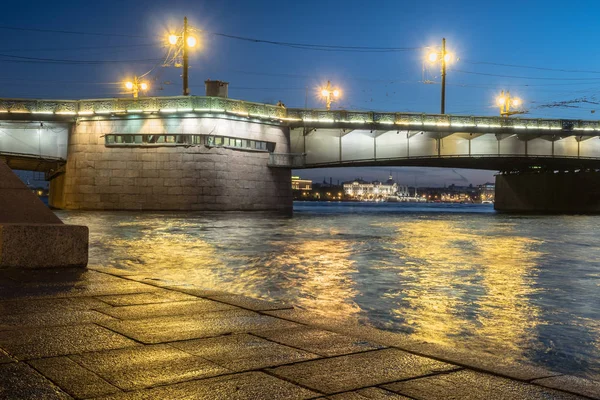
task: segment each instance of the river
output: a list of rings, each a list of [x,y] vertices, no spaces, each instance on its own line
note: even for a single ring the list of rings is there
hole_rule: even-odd
[[[490,205],[415,204],[399,203],[295,203],[293,218],[263,213],[207,213],[57,212],[66,223],[89,225],[90,231],[90,264],[124,269],[161,280],[289,302],[327,317],[349,316],[379,328],[408,334],[420,340],[463,348],[480,354],[492,353],[514,360],[531,362],[560,372],[600,379],[600,243],[597,236],[600,216],[520,216],[495,213]]]

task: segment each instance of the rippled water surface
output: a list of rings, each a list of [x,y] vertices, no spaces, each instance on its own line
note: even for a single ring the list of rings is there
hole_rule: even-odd
[[[296,203],[293,219],[261,213],[214,213],[59,212],[64,222],[89,225],[91,238],[90,263],[135,271],[158,279],[266,298],[284,300],[327,316],[351,316],[380,328],[409,334],[418,339],[536,363],[558,371],[600,379],[600,242],[597,235],[600,216],[515,216],[496,214],[489,205],[467,205],[336,203]]]

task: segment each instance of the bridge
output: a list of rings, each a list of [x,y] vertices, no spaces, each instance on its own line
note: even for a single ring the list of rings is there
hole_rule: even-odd
[[[208,196],[220,196],[220,192],[242,194],[246,186],[272,187],[290,202],[282,187],[290,168],[307,168],[386,165],[473,168],[510,172],[523,171],[533,167],[549,171],[593,170],[600,168],[600,121],[588,120],[541,119],[359,111],[288,109],[276,106],[218,97],[151,97],[135,99],[53,100],[0,99],[0,155],[12,168],[48,171],[50,179],[65,172],[70,177],[60,185],[63,200],[57,200],[56,205],[68,208],[111,208],[172,209],[167,191],[161,201],[158,189],[148,190],[148,179],[157,178],[155,184],[173,184],[168,179],[189,179],[171,194],[188,191],[197,209],[204,209],[203,190],[189,191],[190,185],[206,185],[201,165],[182,167],[183,160],[212,165],[214,178],[227,179],[219,163],[224,162],[225,170],[239,176],[234,183],[238,190],[224,190],[215,182],[208,182]],[[251,184],[241,183],[245,169],[231,167],[227,156],[239,156],[241,150],[246,158],[258,158]],[[269,209],[275,205],[263,195],[259,198],[260,209]],[[125,178],[129,186],[144,188],[145,201],[141,201],[140,190],[123,189]],[[122,194],[104,190],[107,185],[120,187]],[[214,208],[222,210],[219,200],[232,202],[231,198],[219,198]],[[173,169],[182,169],[179,173],[155,172]],[[144,171],[144,166],[156,168],[154,173]],[[270,177],[266,182],[260,179],[257,173]],[[79,193],[79,185],[91,193]],[[185,209],[188,205],[178,203],[177,209]],[[252,208],[249,203],[240,208]]]

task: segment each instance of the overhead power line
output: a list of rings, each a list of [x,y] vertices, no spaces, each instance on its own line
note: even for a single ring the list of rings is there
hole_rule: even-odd
[[[34,52],[59,51],[89,50],[100,49],[130,48],[145,47],[151,47],[160,44],[158,41],[154,43],[140,44],[118,45],[94,46],[67,47],[59,48],[20,48],[0,49],[0,53]]]
[[[456,69],[452,69],[453,72],[486,76],[501,77],[508,78],[521,79],[542,80],[565,81],[596,81],[600,80],[600,78],[567,78],[545,77],[535,77],[521,76],[505,75],[488,73],[484,73],[471,71],[467,71]]]
[[[473,61],[461,59],[461,61],[469,64],[482,65],[490,65],[507,67],[516,68],[531,69],[538,70],[551,71],[573,73],[583,73],[600,74],[600,71],[592,70],[563,69],[559,68],[554,68],[533,66],[529,66],[513,64],[497,63],[493,62],[477,61]]]
[[[330,45],[301,43],[267,40],[241,36],[231,35],[223,33],[206,31],[199,31],[211,35],[223,37],[231,39],[249,42],[268,44],[287,47],[311,50],[324,51],[361,52],[390,52],[409,51],[422,49],[425,47],[388,47],[366,46],[352,46]],[[30,28],[7,26],[0,26],[0,29],[9,30],[38,32],[49,33],[84,35],[115,37],[144,38],[148,40],[148,36],[124,34],[90,32]]]
[[[120,63],[152,63],[161,62],[163,58],[133,60],[80,60],[62,59],[44,58],[20,56],[5,54],[0,54],[0,62],[12,62],[35,63],[65,64],[70,65],[96,65]]]
[[[300,43],[276,41],[259,39],[213,32],[206,32],[213,35],[227,38],[255,43],[259,43],[275,45],[295,48],[325,51],[337,51],[360,52],[387,52],[410,51],[424,49],[424,47],[385,47],[363,46],[352,46],[330,45]]]
[[[138,35],[123,34],[103,33],[99,33],[79,31],[56,30],[48,29],[28,28],[8,26],[0,26],[0,29],[7,30],[21,31],[38,32],[49,33],[72,34],[93,36],[116,37],[142,38],[146,39],[149,37]]]

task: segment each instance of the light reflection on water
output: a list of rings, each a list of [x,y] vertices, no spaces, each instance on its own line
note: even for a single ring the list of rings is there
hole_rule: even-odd
[[[288,218],[259,213],[200,214],[190,213],[59,212],[65,222],[89,225],[91,235],[90,263],[134,271],[142,275],[173,282],[267,298],[283,300],[320,313],[325,317],[350,316],[384,329],[411,334],[416,339],[496,354],[517,360],[526,360],[563,372],[600,379],[600,295],[600,249],[595,233],[600,216],[511,216],[495,214],[488,205],[335,204],[295,204],[295,217]]]

